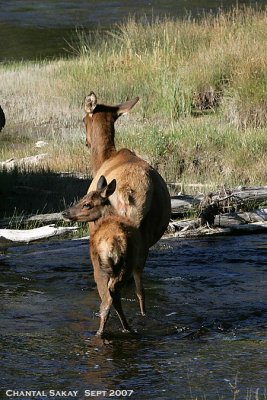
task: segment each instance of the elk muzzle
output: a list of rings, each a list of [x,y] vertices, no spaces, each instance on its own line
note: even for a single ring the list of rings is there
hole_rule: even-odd
[[[76,216],[72,214],[74,213],[71,212],[71,209],[67,209],[65,210],[61,213],[64,220],[69,222],[70,221],[74,221],[76,220]]]

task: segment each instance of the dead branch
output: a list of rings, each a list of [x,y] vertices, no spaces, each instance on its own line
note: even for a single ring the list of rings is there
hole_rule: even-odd
[[[57,227],[54,225],[49,225],[38,228],[25,230],[0,229],[0,247],[5,248],[9,247],[13,245],[23,244],[27,244],[31,242],[38,241],[65,234],[71,232],[77,231],[77,226],[73,227]]]

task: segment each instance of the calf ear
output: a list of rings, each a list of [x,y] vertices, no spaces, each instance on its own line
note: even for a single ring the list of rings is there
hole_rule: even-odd
[[[120,104],[117,107],[117,115],[119,116],[126,113],[130,111],[139,100],[139,97],[137,97],[133,99]]]
[[[94,110],[97,105],[97,98],[94,92],[92,92],[87,96],[85,97],[85,101],[84,106],[86,114],[87,113],[92,114]]]
[[[97,185],[97,190],[100,190],[98,191],[102,190],[107,187],[107,183],[106,178],[102,175],[99,179]]]
[[[114,192],[116,188],[116,181],[114,178],[103,190],[101,194],[101,198],[102,197],[106,199],[111,196]]]

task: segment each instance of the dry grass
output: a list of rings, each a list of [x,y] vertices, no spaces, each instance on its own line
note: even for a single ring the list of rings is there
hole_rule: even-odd
[[[150,23],[133,19],[107,33],[88,34],[84,31],[79,33],[79,43],[75,48],[75,56],[68,60],[0,65],[2,106],[6,113],[7,124],[1,135],[0,156],[2,160],[14,157],[23,157],[38,153],[34,143],[41,138],[49,143],[45,151],[50,155],[43,167],[56,171],[75,171],[90,174],[89,153],[84,144],[84,137],[82,101],[85,95],[93,89],[104,102],[116,103],[139,94],[141,100],[130,115],[117,122],[117,145],[129,147],[149,159],[168,181],[194,182],[232,185],[241,184],[267,184],[267,137],[266,133],[267,117],[267,15],[266,10],[257,11],[248,8],[220,14],[216,17],[208,16],[199,21],[176,21],[167,19]]]

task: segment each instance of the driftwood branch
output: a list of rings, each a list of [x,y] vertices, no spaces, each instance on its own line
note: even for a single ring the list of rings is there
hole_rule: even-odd
[[[0,229],[0,247],[4,248],[9,247],[12,245],[27,244],[31,242],[38,241],[46,239],[57,236],[63,235],[67,233],[77,231],[77,227],[57,227],[53,225],[45,226],[33,229],[25,230]]]

